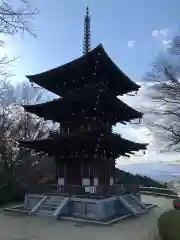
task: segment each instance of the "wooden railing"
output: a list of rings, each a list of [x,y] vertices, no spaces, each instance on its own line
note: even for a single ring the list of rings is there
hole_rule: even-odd
[[[89,192],[85,187],[81,186],[67,186],[59,189],[57,185],[55,184],[39,184],[37,185],[29,186],[28,193],[34,193],[58,194],[77,195],[83,195],[87,196],[91,195],[96,196],[111,196],[114,194],[120,194],[126,192],[128,192],[136,194],[140,192],[139,190],[139,186],[136,184],[120,184],[112,186],[99,186],[94,189],[94,192],[92,191]]]

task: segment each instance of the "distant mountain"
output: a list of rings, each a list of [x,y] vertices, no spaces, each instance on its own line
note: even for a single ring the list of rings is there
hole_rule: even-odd
[[[146,176],[142,176],[138,174],[134,174],[118,169],[116,169],[116,173],[117,183],[122,184],[134,184],[134,183],[148,187],[157,187],[162,188],[160,187],[165,187],[164,184],[162,184],[159,182],[151,178]]]
[[[134,174],[138,174],[148,176],[160,182],[168,182],[176,179],[180,179],[180,165],[177,161],[177,165],[175,162],[171,163],[160,162],[154,163],[143,163],[131,164],[123,165],[119,166],[120,169]]]

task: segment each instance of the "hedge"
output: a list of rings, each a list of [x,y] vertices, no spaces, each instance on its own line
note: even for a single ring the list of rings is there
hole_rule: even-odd
[[[165,212],[159,217],[158,222],[159,236],[160,236],[162,240],[180,240],[180,210],[170,210]]]
[[[10,202],[23,201],[25,192],[24,191],[22,187],[16,185],[12,185],[10,186],[6,186],[0,187],[0,205],[2,205],[10,203]]]

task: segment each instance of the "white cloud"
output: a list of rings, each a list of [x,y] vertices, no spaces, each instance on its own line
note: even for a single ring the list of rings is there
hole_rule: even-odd
[[[124,125],[118,124],[117,125],[114,130],[119,133],[125,138],[135,142],[149,143],[144,155],[142,150],[133,155],[129,158],[124,157],[120,157],[117,161],[117,165],[120,164],[129,164],[136,163],[151,162],[168,161],[170,162],[177,158],[177,153],[171,152],[167,153],[163,153],[162,150],[167,142],[161,142],[159,138],[156,133],[151,131],[150,123],[152,123],[153,119],[160,120],[162,119],[157,119],[157,116],[152,116],[152,114],[145,114],[140,124],[135,125],[131,124]],[[140,92],[135,96],[129,96],[125,95],[119,98],[132,107],[138,110],[143,112],[143,109],[146,113],[147,109],[152,108],[154,104],[146,95],[149,90],[149,85],[141,88]]]
[[[153,30],[152,33],[152,37],[158,37],[159,35],[159,31],[157,30]]]
[[[133,48],[135,44],[135,41],[133,40],[129,41],[128,42],[128,48]]]
[[[167,48],[171,48],[172,46],[172,45],[173,29],[169,28],[163,28],[161,29],[157,29],[152,31],[152,37],[165,48],[165,51]]]
[[[167,162],[171,164],[177,164],[176,162],[179,158],[180,160],[180,154],[176,153],[166,153],[158,154],[155,150],[153,151],[148,151],[145,155],[139,156],[141,155],[133,156],[130,158],[122,158],[120,157],[116,162],[117,165],[120,169],[122,165],[134,164],[139,163],[154,163],[163,162]],[[178,163],[179,165],[179,162]]]
[[[169,40],[164,40],[162,41],[164,46],[167,48],[171,48],[172,46],[172,40],[171,39]]]
[[[158,38],[157,37],[163,38],[161,37],[167,37],[169,33],[169,28],[162,28],[164,29],[154,30],[152,32],[152,37]]]

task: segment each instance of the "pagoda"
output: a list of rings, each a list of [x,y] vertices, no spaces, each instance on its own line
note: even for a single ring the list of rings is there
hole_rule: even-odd
[[[90,48],[90,17],[88,7],[85,17],[83,56],[61,66],[45,72],[34,75],[27,76],[30,82],[34,83],[54,93],[60,97],[49,102],[33,105],[23,105],[25,111],[35,114],[44,119],[60,123],[59,133],[55,134],[51,134],[48,138],[31,140],[26,139],[20,142],[21,146],[37,152],[47,154],[55,159],[56,167],[56,179],[57,189],[53,192],[45,192],[41,199],[33,206],[27,207],[32,215],[34,213],[44,214],[51,211],[50,215],[58,217],[71,217],[102,222],[122,216],[126,212],[127,215],[135,209],[135,213],[144,212],[147,208],[136,196],[132,197],[132,194],[123,189],[117,195],[115,160],[121,156],[128,156],[136,151],[145,150],[147,145],[133,142],[123,138],[120,134],[114,133],[112,130],[113,126],[119,123],[125,124],[134,119],[141,119],[143,114],[135,110],[126,104],[117,97],[127,93],[137,91],[141,87],[127,77],[111,59],[106,52],[101,44],[92,50]],[[110,208],[107,213],[107,205],[109,203]],[[50,202],[54,204],[54,208],[51,206]],[[91,208],[91,214],[87,211]],[[129,206],[133,205],[132,210]],[[52,199],[56,197],[56,201]]]

